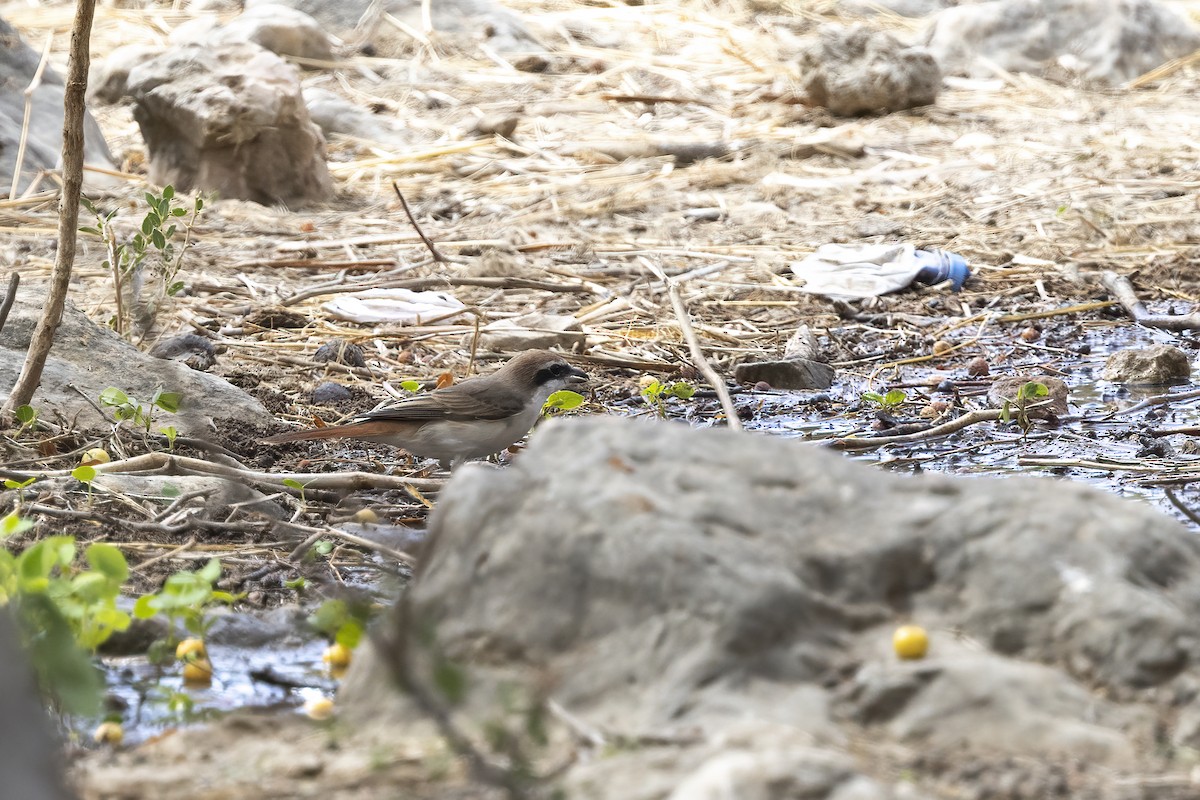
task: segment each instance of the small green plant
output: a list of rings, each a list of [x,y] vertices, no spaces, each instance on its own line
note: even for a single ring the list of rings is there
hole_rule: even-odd
[[[32,406],[26,405],[22,405],[15,410],[14,415],[19,424],[17,435],[20,435],[36,424],[38,417],[38,413]]]
[[[551,394],[543,406],[540,416],[547,417],[556,416],[578,408],[585,402],[584,396],[576,392],[568,390],[560,390]]]
[[[115,632],[127,629],[131,617],[115,604],[130,571],[121,550],[107,543],[90,543],[83,552],[86,569],[75,565],[78,552],[74,536],[49,536],[17,554],[0,548],[0,605],[12,605],[43,689],[65,709],[78,713],[92,713],[98,706],[102,681],[89,656]],[[7,537],[28,529],[31,523],[11,513],[0,521],[0,530]]]
[[[23,490],[32,484],[38,479],[34,476],[20,482],[12,479],[4,479],[3,484],[5,489],[17,491],[17,504],[18,506],[24,502],[24,494]],[[23,530],[33,525],[26,520],[22,521],[14,511],[5,517],[0,519],[0,540],[12,535],[19,531],[8,531],[6,527],[6,521],[10,519],[22,522],[27,526]],[[14,522],[14,527],[18,522]]]
[[[884,394],[880,394],[875,392],[864,392],[861,396],[861,400],[865,403],[873,404],[885,412],[893,412],[900,408],[907,400],[907,395],[903,390],[897,389],[893,389]]]
[[[308,619],[308,624],[334,642],[352,650],[359,644],[373,612],[373,608],[370,603],[360,600],[347,600],[338,598],[324,601]]]
[[[81,465],[72,470],[71,476],[83,483],[88,487],[88,501],[90,507],[93,497],[93,482],[97,476],[97,471],[92,465]]]
[[[137,600],[133,609],[133,616],[139,619],[148,619],[158,615],[167,618],[170,632],[167,647],[173,645],[177,627],[181,621],[186,630],[195,636],[203,638],[213,623],[209,608],[217,603],[231,604],[239,598],[231,593],[215,589],[214,585],[221,575],[220,561],[212,558],[203,568],[193,571],[179,571],[167,578],[160,593],[144,595]]]
[[[300,502],[302,506],[306,504],[306,495],[305,497],[306,484],[292,478],[287,478],[282,481],[283,486],[296,490],[299,494]]]
[[[415,380],[405,380],[400,383],[400,387],[404,390],[411,393],[417,393],[421,391],[421,386],[419,382]]]
[[[148,330],[152,325],[165,297],[173,297],[183,289],[184,284],[178,278],[186,254],[192,245],[191,239],[194,226],[204,206],[204,198],[198,194],[190,206],[175,204],[175,189],[168,184],[159,195],[149,191],[144,194],[147,210],[136,233],[127,242],[119,240],[113,221],[117,213],[115,209],[103,215],[88,198],[81,198],[81,204],[95,217],[95,225],[81,227],[81,231],[99,236],[105,244],[107,256],[102,268],[112,273],[116,307],[113,325],[118,334],[127,335],[135,306],[138,310],[136,320],[141,330]],[[147,286],[157,287],[153,297],[146,290]],[[181,232],[183,237],[178,246],[175,240]]]
[[[1030,411],[1049,402],[1049,389],[1045,384],[1030,380],[1021,386],[1015,398],[1005,398],[1001,410],[1001,420],[1005,423],[1015,421],[1022,431],[1023,435],[1027,435],[1033,427],[1033,422],[1030,416]]]
[[[666,400],[673,397],[683,400],[690,399],[695,393],[695,387],[684,381],[680,381],[672,383],[664,383],[654,379],[643,386],[640,393],[643,399],[656,413],[660,418],[665,418],[667,414],[666,407]]]
[[[155,408],[172,414],[177,413],[183,396],[177,392],[167,392],[159,387],[148,404],[144,404],[115,387],[109,387],[100,394],[99,401],[104,406],[111,407],[118,421],[130,421],[136,427],[147,433],[151,432]],[[165,429],[161,432],[168,438],[169,443],[173,445],[176,433],[168,434]],[[171,426],[170,431],[176,430]]]

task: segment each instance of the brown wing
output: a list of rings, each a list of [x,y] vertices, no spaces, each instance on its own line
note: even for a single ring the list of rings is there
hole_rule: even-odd
[[[354,423],[381,420],[404,421],[414,422],[436,420],[494,420],[507,418],[522,411],[528,398],[519,393],[506,391],[494,385],[486,378],[478,378],[471,381],[388,403],[355,417]]]

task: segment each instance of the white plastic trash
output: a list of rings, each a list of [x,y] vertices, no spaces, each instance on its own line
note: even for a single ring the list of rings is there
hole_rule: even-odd
[[[466,309],[465,304],[450,295],[437,292],[417,292],[400,288],[366,290],[351,294],[340,295],[322,305],[323,309],[337,318],[359,323],[392,323],[402,325],[418,325],[430,322],[451,322],[458,319]]]
[[[912,244],[825,244],[802,261],[791,264],[790,269],[798,277],[804,279],[803,291],[840,298],[866,298],[900,290],[915,282],[935,284],[949,279],[956,292],[971,273],[965,261],[959,254],[937,250],[917,250]]]

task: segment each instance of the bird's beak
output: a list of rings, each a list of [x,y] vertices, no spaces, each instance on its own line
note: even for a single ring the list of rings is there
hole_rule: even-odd
[[[589,380],[589,376],[584,372],[574,367],[570,367],[570,371],[566,377],[566,381],[568,385],[581,385],[587,383]]]

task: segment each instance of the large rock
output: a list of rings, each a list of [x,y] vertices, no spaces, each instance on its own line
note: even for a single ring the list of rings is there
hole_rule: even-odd
[[[282,204],[294,207],[328,199],[334,192],[325,159],[325,140],[308,116],[295,69],[273,53],[253,44],[204,45],[194,44],[175,48],[129,69],[125,91],[134,99],[134,115],[148,147],[150,180],[161,185],[172,184],[182,191],[214,191],[224,198],[245,199],[268,205]]]
[[[1102,375],[1105,380],[1122,383],[1148,385],[1163,385],[1189,381],[1191,373],[1191,362],[1187,354],[1179,348],[1171,345],[1160,344],[1144,348],[1130,348],[1115,352],[1107,360]]]
[[[1012,757],[1133,771],[1158,769],[1150,754],[1156,725],[1170,727],[1174,712],[1147,702],[1155,697],[1192,697],[1199,678],[1200,641],[1193,622],[1200,610],[1200,539],[1145,504],[1118,499],[1084,485],[1030,478],[960,480],[941,476],[906,477],[884,473],[807,446],[745,434],[612,419],[552,422],[508,470],[465,466],[440,495],[420,573],[408,591],[409,624],[395,633],[461,664],[483,697],[460,713],[479,725],[497,713],[484,687],[523,677],[552,686],[553,698],[590,729],[624,740],[659,742],[573,768],[565,779],[572,797],[890,797],[889,773],[875,764],[903,752],[923,754],[908,769],[938,761],[1002,764]],[[385,688],[387,674],[363,657],[352,671],[341,700],[351,720],[406,720],[413,712]],[[933,630],[930,656],[918,663],[898,662],[890,649],[891,631],[907,619]],[[1086,796],[1116,799],[1107,773]],[[431,681],[417,658],[417,679]]]
[[[182,435],[207,438],[212,434],[212,420],[216,419],[263,427],[275,421],[269,412],[255,399],[220,378],[194,370],[177,361],[154,358],[143,353],[110,330],[96,325],[69,302],[32,404],[45,419],[55,410],[84,430],[106,424],[91,406],[105,389],[113,385],[146,405],[158,388],[183,394],[178,414],[157,413],[156,418],[161,425],[173,425]],[[0,403],[6,398],[20,372],[44,299],[46,289],[23,284],[18,291],[17,300],[0,338]]]
[[[1086,80],[1107,85],[1119,84],[1137,77],[1174,58],[1185,56],[1200,48],[1200,33],[1181,13],[1155,0],[997,0],[948,8],[934,17],[926,35],[926,44],[946,73],[981,77],[995,77],[994,64],[1007,71],[1048,75],[1065,70]]]
[[[888,33],[859,25],[850,26],[826,25],[821,28],[817,36],[804,40],[799,53],[800,84],[808,103],[826,108],[835,114],[854,115],[896,111],[934,103],[941,86],[941,71],[929,52],[922,48],[905,46]]]
[[[41,55],[32,49],[8,23],[0,18],[0,193],[7,194],[11,186],[24,118],[25,92],[37,69]],[[33,94],[26,146],[18,192],[24,190],[40,171],[59,168],[61,161],[63,119],[64,82],[54,69],[47,67],[43,73],[41,83]],[[84,125],[85,147],[85,164],[110,169],[114,166],[102,133],[91,114],[86,113]],[[88,173],[90,183],[95,184],[94,173]]]

